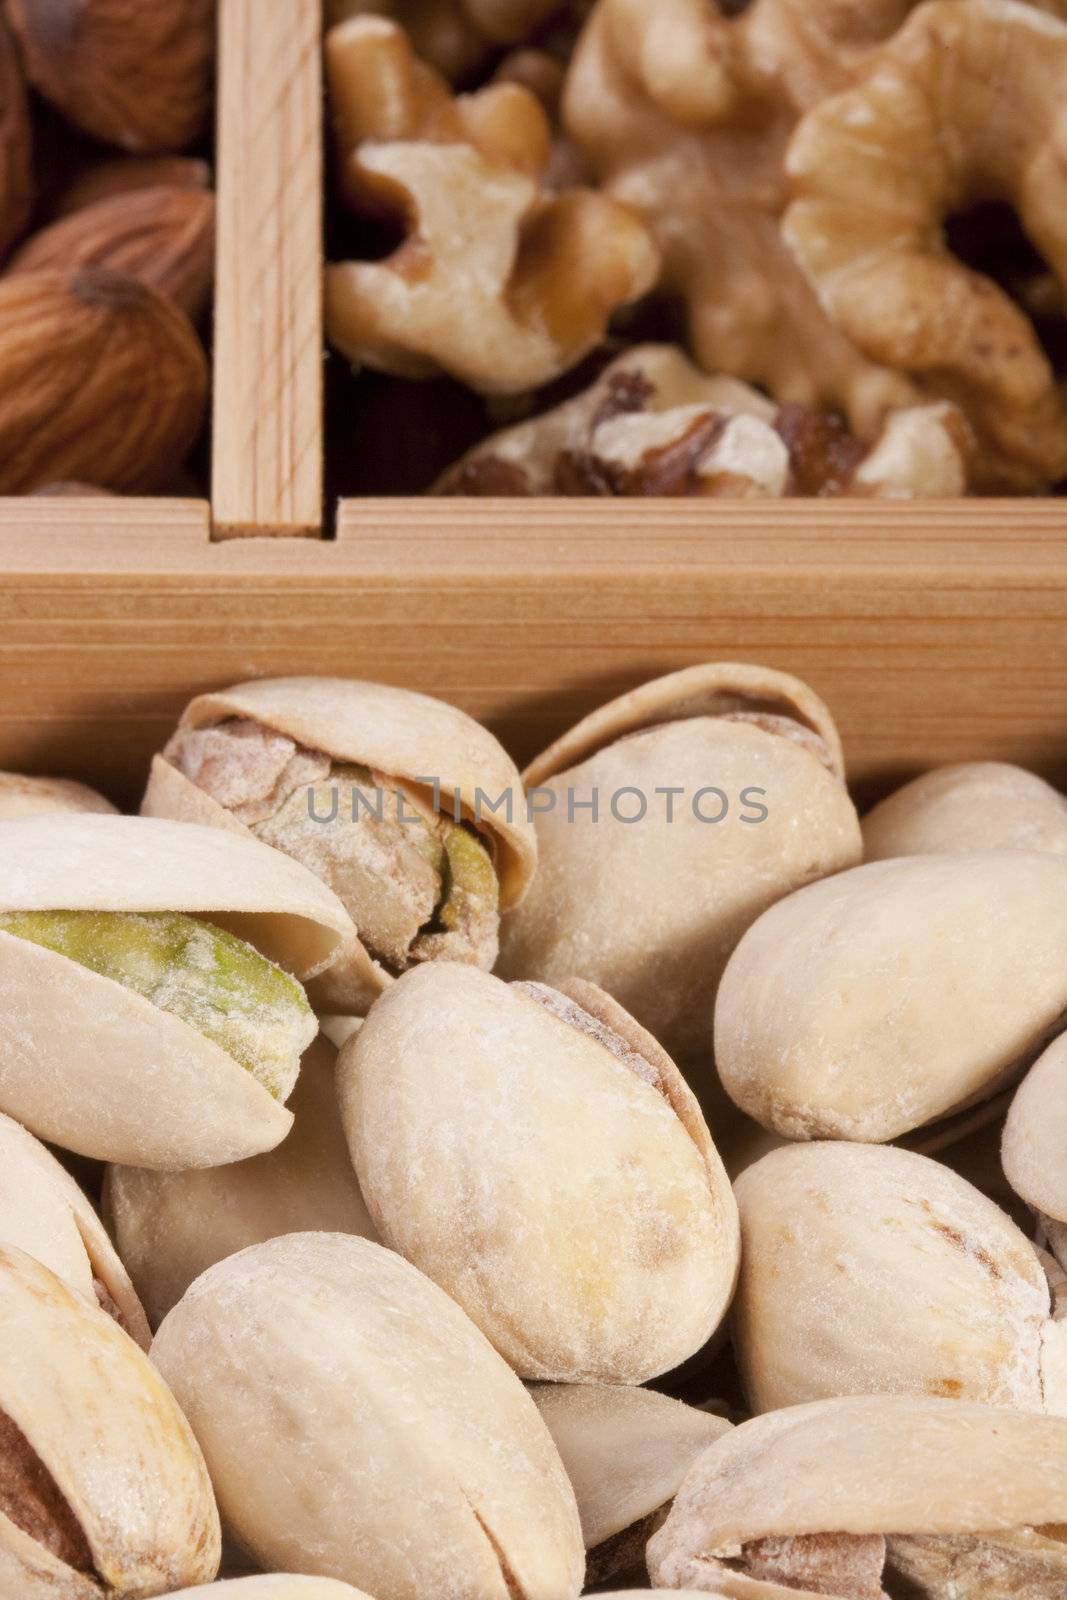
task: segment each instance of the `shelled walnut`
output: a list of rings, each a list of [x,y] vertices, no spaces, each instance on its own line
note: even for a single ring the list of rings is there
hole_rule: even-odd
[[[416,379],[447,371],[483,393],[509,394],[537,387],[572,366],[602,339],[611,312],[649,290],[657,271],[657,254],[641,221],[629,207],[587,188],[545,194],[538,180],[550,157],[550,130],[540,101],[518,83],[501,83],[454,101],[444,80],[415,56],[402,30],[382,18],[356,18],[331,31],[327,41],[327,66],[335,126],[349,154],[341,179],[349,202],[401,223],[404,241],[382,261],[347,261],[326,271],[326,321],[330,342],[351,361]]]
[[[436,483],[436,493],[456,495],[541,495],[777,497],[789,494],[883,498],[958,496],[966,491],[970,439],[963,417],[948,404],[909,407],[892,414],[872,447],[860,442],[834,415],[799,406],[777,407],[757,391],[735,379],[705,376],[675,347],[650,345],[633,348],[610,364],[590,388],[554,410],[490,436],[461,459]]]

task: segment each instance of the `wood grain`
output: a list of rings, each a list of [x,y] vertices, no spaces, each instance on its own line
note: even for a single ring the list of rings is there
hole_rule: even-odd
[[[319,0],[219,0],[218,227],[215,327],[212,498],[216,539],[253,534],[320,535],[322,526],[322,256],[321,17]]]
[[[800,502],[764,507],[652,502],[366,502],[343,505],[337,542],[274,538],[211,544],[206,507],[193,502],[96,500],[0,502],[0,766],[94,778],[122,801],[136,798],[151,751],[164,739],[186,699],[205,688],[260,675],[315,673],[373,677],[442,695],[489,722],[523,761],[598,702],[648,677],[706,659],[760,661],[795,672],[826,697],[842,729],[851,772],[863,799],[936,762],[983,757],[1017,760],[1067,785],[1067,515],[1057,501],[886,507]]]

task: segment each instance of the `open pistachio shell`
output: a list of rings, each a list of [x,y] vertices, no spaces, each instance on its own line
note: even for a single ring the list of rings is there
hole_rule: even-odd
[[[43,1145],[17,1123],[0,1114],[0,1242],[18,1247],[46,1266],[68,1286],[92,1304],[110,1310],[143,1349],[149,1345],[149,1332],[144,1312],[126,1270],[96,1212],[75,1181]]]
[[[185,1591],[185,1600],[371,1600],[364,1592],[334,1579],[280,1574],[271,1574],[233,1579]]]
[[[522,1377],[555,1381],[638,1382],[678,1365],[709,1339],[725,1313],[736,1280],[738,1249],[736,1209],[730,1187],[695,1100],[668,1056],[607,994],[579,982],[558,991],[538,985],[510,985],[468,966],[440,962],[406,973],[379,1001],[338,1058],[342,1116],[363,1194],[382,1238],[451,1294]]]
[[[295,1234],[253,1247],[208,1270],[167,1317],[156,1338],[152,1355],[182,1403],[207,1458],[224,1517],[241,1546],[264,1566],[341,1578],[385,1600],[418,1600],[445,1593],[454,1600],[568,1600],[580,1590],[585,1556],[575,1499],[552,1441],[524,1387],[452,1300],[393,1252],[347,1234]]]
[[[0,1107],[41,1137],[93,1158],[164,1168],[211,1165],[245,1158],[280,1143],[293,1117],[233,1056],[184,1020],[109,977],[26,938],[0,931]],[[175,912],[199,915],[254,945],[262,954],[301,979],[329,964],[352,931],[342,905],[313,874],[257,841],[173,821],[101,816],[48,816],[5,823],[0,830],[0,913],[51,911]]]
[[[792,1145],[773,1151],[741,1174],[735,1185],[742,1225],[742,1272],[733,1314],[734,1344],[749,1403],[757,1413],[835,1395],[891,1392],[940,1395],[1038,1411],[1067,1409],[1067,1326],[1053,1320],[1049,1282],[1035,1248],[1007,1216],[963,1179],[937,1162],[900,1148],[835,1142]]]
[[[101,1596],[152,1596],[213,1579],[220,1553],[219,1521],[204,1462],[186,1422],[157,1370],[111,1318],[68,1288],[45,1267],[16,1248],[0,1244],[0,1324],[4,1331],[0,1381],[0,1593],[24,1600],[101,1600]]]
[[[303,677],[250,682],[193,699],[179,723],[178,735],[235,719],[247,720],[289,737],[303,750],[323,753],[337,763],[354,764],[398,781],[448,819],[458,810],[487,839],[498,881],[501,910],[517,905],[528,889],[536,864],[536,837],[526,814],[519,773],[494,736],[464,713],[442,701],[404,689],[347,679]],[[163,755],[155,758],[142,810],[145,814],[182,817],[246,833],[246,824]],[[343,960],[316,984],[315,999],[320,1008],[365,1010],[389,980],[389,975],[356,939]]]
[[[787,1138],[847,1138],[879,1143],[991,1097],[1016,1079],[1063,1022],[1067,1004],[1067,861],[1046,855],[1004,851],[902,858],[865,865],[800,890],[764,913],[743,938],[724,973],[715,1014],[715,1061],[728,1094],[748,1115]]]
[[[880,1600],[905,1594],[912,1600],[1060,1600],[1067,1571],[1067,1546],[1060,1523],[1067,1498],[1067,1419],[943,1399],[895,1395],[836,1398],[765,1414],[732,1430],[707,1449],[684,1480],[666,1522],[649,1542],[648,1564],[653,1583],[728,1596],[796,1600],[798,1593]],[[1052,1580],[1018,1581],[1042,1565]],[[912,1582],[897,1588],[898,1575]]]
[[[6,821],[21,817],[70,812],[115,814],[115,807],[95,790],[73,780],[0,772],[0,820]]]
[[[651,1031],[705,1093],[711,1086],[711,1020],[715,991],[727,958],[744,931],[769,904],[801,885],[860,860],[859,824],[843,782],[840,743],[826,707],[803,683],[780,672],[749,666],[708,664],[653,681],[588,716],[533,763],[524,775],[535,810],[541,862],[530,896],[502,925],[501,976],[557,984],[574,974],[602,986]]]
[[[864,858],[869,861],[901,856],[992,849],[1016,849],[1067,855],[1067,799],[1041,778],[1015,765],[996,762],[975,762],[939,767],[908,783],[873,808],[863,820]]]
[[[152,1326],[156,1326],[203,1270],[247,1247],[286,1233],[310,1231],[347,1232],[374,1239],[376,1235],[349,1158],[337,1104],[334,1049],[321,1037],[306,1051],[289,1107],[295,1118],[291,1134],[273,1150],[234,1165],[173,1172],[154,1171],[128,1166],[110,1167],[105,1190],[106,1213],[120,1253],[144,1301]]]
[[[686,1473],[704,1449],[730,1427],[729,1421],[644,1388],[597,1384],[573,1385],[534,1385],[530,1392],[558,1449],[576,1496],[587,1553],[586,1584],[598,1584],[643,1566],[644,1547],[651,1532],[660,1524]]]
[[[1002,1146],[1003,1170],[1013,1189],[1036,1210],[1058,1221],[1067,1221],[1067,1035],[1057,1038],[1036,1061],[1016,1091],[1005,1123]]]

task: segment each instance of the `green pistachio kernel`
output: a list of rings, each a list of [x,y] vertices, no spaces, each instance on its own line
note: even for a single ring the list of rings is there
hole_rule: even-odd
[[[226,1051],[277,1099],[284,1102],[296,1081],[301,1054],[316,1033],[315,1019],[301,985],[243,940],[211,924],[185,914],[52,910],[0,913],[0,930],[44,947],[126,987],[179,1018]]]

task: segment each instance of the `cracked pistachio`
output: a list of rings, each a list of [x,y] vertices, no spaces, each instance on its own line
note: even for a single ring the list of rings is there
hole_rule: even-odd
[[[382,1238],[453,1296],[522,1377],[555,1381],[639,1382],[680,1364],[707,1341],[725,1314],[737,1278],[738,1236],[734,1196],[696,1101],[672,1061],[620,1006],[591,984],[508,984],[479,970],[446,962],[408,972],[381,998],[338,1058],[342,1117],[363,1195]]]
[[[1067,855],[1067,799],[1034,773],[1004,762],[974,762],[937,767],[900,788],[873,808],[863,820],[864,857],[867,861],[931,853],[952,853],[988,849],[1016,849]]]
[[[530,1392],[557,1447],[576,1496],[587,1553],[586,1585],[595,1585],[643,1569],[644,1548],[651,1533],[663,1522],[681,1481],[702,1451],[732,1425],[725,1419],[644,1388],[601,1384],[564,1385],[538,1384]]]
[[[0,1593],[24,1600],[101,1600],[160,1595],[185,1586],[210,1582],[219,1567],[220,1522],[204,1462],[186,1422],[156,1368],[109,1316],[64,1285],[49,1269],[14,1247],[0,1244],[0,1325],[4,1329],[0,1382]]]
[[[1061,1600],[1067,1589],[1067,1530],[1060,1521],[1067,1498],[1067,1419],[957,1401],[900,1395],[837,1398],[767,1413],[736,1428],[708,1448],[682,1484],[668,1519],[648,1544],[648,1567],[654,1584],[690,1588],[739,1600],[791,1600],[819,1595],[839,1600]]]
[[[209,1267],[247,1247],[287,1233],[311,1231],[347,1232],[372,1239],[376,1236],[349,1158],[338,1109],[335,1082],[336,1051],[321,1036],[307,1049],[289,1106],[296,1120],[289,1136],[273,1150],[232,1165],[168,1173],[118,1165],[109,1169],[105,1191],[105,1211],[119,1251],[141,1296],[153,1326],[157,1326],[194,1280]]]
[[[454,1600],[574,1600],[582,1585],[584,1553],[575,1498],[551,1438],[526,1390],[456,1304],[398,1255],[352,1235],[294,1234],[243,1251],[205,1272],[165,1319],[152,1355],[178,1397],[204,1451],[226,1523],[241,1547],[264,1567],[312,1573],[354,1584],[382,1600],[419,1600],[444,1593]]]
[[[144,1349],[150,1341],[145,1314],[125,1268],[97,1214],[80,1187],[49,1151],[21,1126],[0,1113],[0,1242],[17,1247],[47,1267],[64,1283],[90,1303],[106,1309]]]
[[[525,813],[519,774],[493,735],[463,713],[441,701],[403,689],[342,679],[294,678],[249,683],[192,700],[164,751],[155,760],[142,808],[146,814],[178,817],[250,833],[307,866],[337,893],[358,930],[343,959],[317,981],[312,992],[319,1010],[362,1012],[396,975],[422,962],[446,958],[488,968],[496,960],[500,911],[520,902],[536,865],[536,841]]]
[[[1048,1278],[1035,1247],[1000,1209],[954,1172],[929,1158],[896,1147],[833,1142],[790,1145],[772,1152],[744,1171],[735,1184],[742,1229],[742,1271],[733,1313],[734,1346],[750,1406],[756,1413],[839,1395],[891,1392],[944,1396],[1030,1410],[1067,1411],[1067,1325],[1055,1320]]]
[[[1067,861],[1047,855],[1002,851],[901,858],[867,864],[798,891],[765,912],[742,939],[723,976],[715,1013],[715,1061],[726,1090],[739,1107],[763,1126],[792,1139],[831,1138],[884,1142],[992,1097],[1016,1080],[1063,1023],[1067,1006]]]
[[[713,1089],[710,1067],[711,1019],[715,991],[727,959],[745,930],[768,905],[799,886],[860,860],[859,824],[844,784],[840,740],[825,704],[801,681],[771,669],[727,664],[699,666],[652,681],[593,712],[534,761],[523,776],[536,798],[540,865],[531,894],[502,927],[501,976],[557,984],[573,975],[601,985],[662,1043],[703,1094]]]
[[[72,812],[115,814],[114,806],[94,790],[78,782],[65,779],[0,772],[0,820],[8,821],[19,817]]]
[[[0,1107],[43,1138],[91,1158],[162,1168],[212,1165],[247,1157],[281,1142],[293,1120],[281,1103],[294,1081],[301,1051],[315,1034],[315,1023],[299,980],[329,965],[350,935],[351,924],[339,902],[312,874],[258,842],[181,822],[86,815],[41,817],[7,822],[0,831]]]

